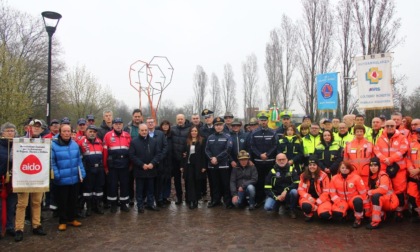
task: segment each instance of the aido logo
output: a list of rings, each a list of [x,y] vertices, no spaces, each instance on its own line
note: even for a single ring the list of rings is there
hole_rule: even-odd
[[[30,174],[30,175],[39,173],[42,169],[42,166],[40,160],[34,155],[28,155],[22,162],[20,168],[23,173]]]

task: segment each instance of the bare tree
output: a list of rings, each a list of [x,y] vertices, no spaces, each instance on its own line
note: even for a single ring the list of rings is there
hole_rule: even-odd
[[[352,2],[354,0],[342,0],[337,6],[337,20],[338,26],[337,39],[339,50],[339,61],[341,66],[342,72],[341,85],[340,100],[343,102],[340,102],[340,108],[337,114],[342,115],[349,114],[350,102],[352,98],[351,96],[352,82],[353,84],[354,69],[353,58],[356,52],[355,43],[355,30],[354,23],[352,20],[352,11],[353,13]]]
[[[97,115],[107,108],[115,108],[115,100],[110,91],[102,87],[94,76],[83,66],[81,67],[76,67],[71,71],[66,74],[63,87],[63,92],[66,98],[65,102],[60,105],[61,110],[65,113],[58,116],[68,116],[72,118],[78,118],[86,116],[88,114],[93,114]]]
[[[244,112],[245,120],[248,121],[253,116],[248,113],[248,109],[252,109],[256,107],[258,99],[258,88],[257,84],[258,80],[258,71],[257,58],[255,54],[247,56],[246,61],[242,63],[242,70],[244,85]]]
[[[328,0],[302,0],[303,8],[304,11],[303,18],[299,25],[299,39],[301,47],[299,53],[299,69],[302,81],[301,90],[303,91],[299,97],[299,102],[306,113],[312,115],[314,119],[318,119],[316,85],[316,74],[328,72],[331,67],[333,56],[333,47],[332,43],[333,27],[333,19]]]
[[[208,78],[202,66],[198,65],[197,64],[196,70],[194,74],[194,84],[193,88],[194,92],[194,111],[201,112],[204,108],[204,103],[206,94],[206,90]]]
[[[47,80],[48,46],[48,36],[41,18],[37,17],[35,18],[27,14],[9,7],[2,0],[0,3],[0,44],[4,46],[8,52],[10,57],[24,61],[26,70],[24,76],[22,76],[23,85],[20,87],[21,91],[27,94],[32,106],[33,115],[40,118],[45,115]],[[58,88],[58,82],[64,69],[64,64],[60,61],[60,57],[61,48],[57,38],[53,40],[52,83],[52,97],[54,97]],[[53,99],[53,104],[55,107],[57,101]]]
[[[297,64],[297,53],[296,46],[298,43],[298,36],[296,32],[297,27],[290,18],[283,14],[282,19],[280,30],[280,54],[281,58],[280,67],[280,83],[279,81],[280,89],[280,95],[279,99],[282,103],[277,105],[279,105],[281,109],[289,109],[292,102],[291,97],[295,90],[292,87],[292,76],[294,71]]]
[[[269,103],[273,103],[280,104],[280,97],[279,93],[280,89],[282,62],[281,57],[282,59],[282,51],[280,48],[280,42],[277,29],[273,29],[270,33],[270,41],[266,45],[266,53],[265,68],[267,76],[268,83],[268,87],[267,92],[268,90]]]
[[[210,86],[210,93],[211,95],[209,103],[208,108],[213,111],[215,115],[218,115],[220,113],[221,109],[221,98],[220,100],[221,95],[221,91],[218,77],[217,76],[215,73],[212,73],[211,77]]]
[[[222,94],[223,100],[225,107],[225,112],[230,112],[235,113],[237,104],[236,101],[236,83],[234,79],[234,74],[232,68],[232,67],[228,62],[224,67],[224,77],[222,83],[223,88],[222,89]]]
[[[396,8],[393,0],[352,0],[354,8],[354,18],[356,23],[357,31],[360,40],[360,44],[363,55],[368,55],[388,52],[401,43],[405,38],[398,38],[398,32],[401,27],[401,18],[395,18]]]

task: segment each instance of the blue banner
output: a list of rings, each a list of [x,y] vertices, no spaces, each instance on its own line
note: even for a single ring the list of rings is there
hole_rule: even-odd
[[[318,106],[318,110],[333,110],[337,109],[338,93],[338,73],[324,73],[326,74],[321,74],[317,75],[317,94]]]

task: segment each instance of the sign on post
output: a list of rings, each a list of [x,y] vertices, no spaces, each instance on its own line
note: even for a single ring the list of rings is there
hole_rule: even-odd
[[[49,191],[50,167],[51,139],[43,139],[39,138],[35,139],[23,138],[13,138],[13,174],[12,178],[13,188],[13,192],[44,192]]]

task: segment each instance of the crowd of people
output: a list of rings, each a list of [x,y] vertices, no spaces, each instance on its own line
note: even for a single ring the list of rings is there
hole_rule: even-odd
[[[126,126],[120,117],[114,118],[112,111],[104,111],[102,124],[96,127],[94,115],[89,115],[77,120],[77,129],[72,129],[70,119],[53,120],[47,125],[41,120],[31,119],[25,127],[25,138],[51,138],[51,180],[49,193],[32,192],[14,193],[10,177],[13,161],[11,139],[18,137],[16,126],[8,121],[1,125],[0,153],[1,189],[1,208],[6,208],[7,215],[1,218],[6,234],[14,236],[16,242],[23,241],[25,215],[30,216],[33,235],[46,235],[41,224],[41,209],[51,209],[58,218],[58,230],[65,231],[68,226],[78,227],[83,224],[76,218],[105,213],[108,208],[111,214],[130,211],[134,205],[140,215],[146,210],[157,211],[171,203],[172,180],[175,190],[174,204],[180,205],[184,202],[192,210],[209,198],[208,207],[245,208],[250,211],[263,206],[264,210],[290,215],[292,219],[297,219],[297,209],[301,209],[307,222],[311,222],[315,217],[328,221],[338,221],[353,213],[354,217],[353,228],[361,227],[363,218],[369,219],[368,229],[375,229],[387,215],[392,214],[396,221],[403,221],[405,211],[411,213],[411,222],[420,222],[420,120],[394,112],[389,120],[383,116],[373,118],[370,126],[366,126],[364,115],[344,115],[342,122],[339,118],[323,119],[318,123],[312,121],[310,116],[304,116],[301,124],[295,127],[287,113],[281,117],[281,126],[276,129],[268,128],[268,115],[261,113],[258,118],[252,118],[245,126],[228,111],[223,117],[214,117],[213,112],[207,109],[198,114],[193,114],[190,121],[182,114],[177,115],[175,126],[165,119],[157,126],[154,118],[149,117],[144,120],[141,109],[134,109],[131,120]]]

